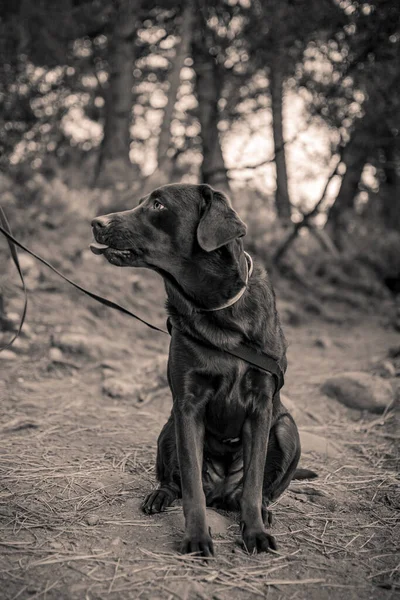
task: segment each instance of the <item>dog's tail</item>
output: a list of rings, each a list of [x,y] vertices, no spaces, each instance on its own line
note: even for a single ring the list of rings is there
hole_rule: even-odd
[[[302,468],[297,468],[294,473],[293,478],[295,480],[297,480],[314,479],[318,477],[318,474],[308,469]]]

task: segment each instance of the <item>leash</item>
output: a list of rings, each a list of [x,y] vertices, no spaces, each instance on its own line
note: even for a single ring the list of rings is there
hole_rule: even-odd
[[[16,246],[20,248],[49,268],[61,278],[72,286],[91,298],[108,307],[112,308],[141,322],[153,330],[166,334],[171,334],[172,326],[169,318],[167,321],[168,332],[148,322],[124,307],[111,300],[94,293],[73,281],[64,275],[50,263],[34,252],[30,250],[13,236],[6,215],[0,205],[0,232],[6,237],[12,258],[18,272],[22,284],[24,295],[24,305],[18,329],[12,338],[6,345],[0,346],[0,352],[10,347],[20,334],[25,320],[28,302],[28,298],[26,286],[16,250]],[[276,383],[276,393],[284,384],[284,377],[283,372],[274,358],[264,353],[259,353],[251,347],[245,344],[241,344],[232,350],[221,350],[227,353],[267,372],[273,375]]]
[[[222,351],[231,355],[259,368],[264,371],[268,372],[274,376],[276,387],[276,392],[282,388],[284,384],[284,374],[277,361],[277,360],[263,352],[259,354],[254,348],[242,343],[231,350],[223,349]],[[171,336],[172,334],[173,325],[170,317],[167,318],[167,326],[168,332]]]
[[[23,312],[17,334],[13,338],[6,346],[0,347],[0,351],[8,347],[13,343],[20,333],[26,316],[27,300],[27,292],[21,268],[18,260],[18,256],[15,247],[17,246],[49,268],[60,277],[75,288],[82,292],[93,299],[104,305],[119,311],[138,320],[152,329],[163,333],[167,334],[168,332],[146,321],[126,308],[113,301],[98,295],[88,290],[65,276],[47,261],[29,249],[16,239],[12,234],[7,220],[3,210],[0,205],[0,223],[1,221],[0,231],[7,239],[13,261],[16,266],[22,282],[25,298],[25,303]]]
[[[8,237],[11,233],[10,227],[5,214],[0,205],[0,224],[1,222],[0,230],[6,237],[12,259],[18,272],[22,285],[24,296],[24,305],[18,329],[10,341],[5,345],[0,347],[0,351],[4,350],[10,347],[19,336],[21,332],[25,319],[27,310],[28,300],[27,290],[19,261],[17,252],[14,244]]]

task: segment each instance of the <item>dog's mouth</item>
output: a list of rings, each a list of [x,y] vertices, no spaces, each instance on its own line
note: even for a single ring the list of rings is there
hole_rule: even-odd
[[[103,254],[109,247],[108,245],[99,243],[97,242],[92,242],[89,247],[94,254],[99,255]]]
[[[92,242],[89,247],[94,254],[99,255],[106,254],[104,253],[127,257],[131,255],[132,251],[131,249],[120,249],[112,247],[108,245],[97,242]]]

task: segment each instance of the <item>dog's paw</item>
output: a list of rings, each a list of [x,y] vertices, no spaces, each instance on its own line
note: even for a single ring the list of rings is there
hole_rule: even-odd
[[[244,547],[247,552],[251,553],[262,552],[266,552],[277,549],[275,538],[269,534],[264,530],[256,530],[244,527],[242,535]]]
[[[159,489],[150,493],[146,498],[142,505],[142,509],[144,513],[149,514],[153,514],[165,511],[165,509],[171,505],[175,499],[175,495],[171,492],[165,489]]]
[[[186,534],[181,545],[181,554],[189,554],[194,553],[199,556],[207,558],[214,556],[214,548],[212,539],[210,534],[202,533],[190,536]]]

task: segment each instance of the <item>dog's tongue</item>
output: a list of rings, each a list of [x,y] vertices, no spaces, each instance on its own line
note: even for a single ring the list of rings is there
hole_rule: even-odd
[[[104,253],[107,248],[109,248],[109,246],[108,245],[95,242],[94,242],[90,244],[90,248],[93,253],[97,255],[100,255]]]

